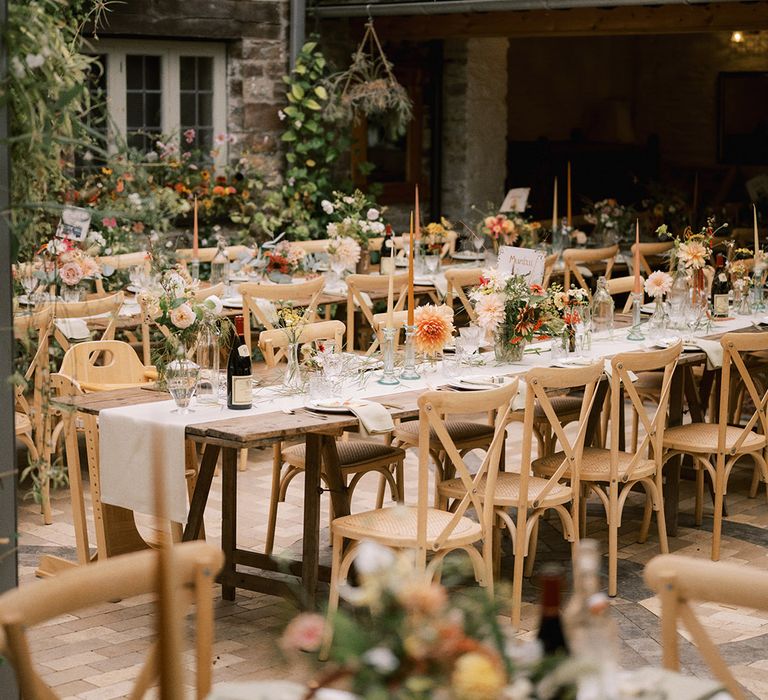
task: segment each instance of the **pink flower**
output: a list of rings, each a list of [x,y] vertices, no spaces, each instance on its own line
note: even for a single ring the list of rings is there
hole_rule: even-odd
[[[195,141],[196,132],[194,128],[189,128],[183,132],[183,135],[187,144],[191,144]]]
[[[697,269],[703,268],[709,256],[709,250],[703,243],[697,240],[691,240],[680,245],[677,252],[678,256],[684,263],[686,267]]]
[[[414,318],[416,329],[414,340],[416,351],[430,354],[442,351],[454,331],[453,320],[453,310],[446,306],[425,305],[415,310]]]
[[[280,647],[285,651],[297,651],[314,652],[320,649],[325,629],[325,618],[317,613],[302,613],[292,619],[286,628],[279,642]]]
[[[487,332],[493,333],[504,320],[505,316],[505,303],[503,297],[498,294],[493,293],[491,294],[484,294],[480,296],[475,305],[478,324]]]
[[[102,219],[102,225],[110,229],[116,228],[117,226],[116,217],[106,217]]]
[[[79,264],[73,261],[64,264],[59,270],[59,275],[62,282],[68,286],[73,286],[78,284],[83,278],[83,271]]]
[[[644,286],[646,293],[653,298],[657,298],[662,296],[670,291],[672,284],[672,279],[670,275],[663,271],[654,271],[647,279]]]
[[[184,303],[179,306],[172,309],[169,314],[169,317],[172,323],[178,328],[183,330],[193,325],[196,319],[196,314],[189,304]]]

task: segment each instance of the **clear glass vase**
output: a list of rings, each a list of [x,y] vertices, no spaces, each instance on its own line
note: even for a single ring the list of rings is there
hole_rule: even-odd
[[[287,364],[284,376],[283,385],[286,390],[297,392],[301,391],[303,387],[303,381],[301,373],[301,368],[299,360],[299,342],[290,342],[287,347]]]
[[[661,297],[655,297],[654,304],[654,310],[647,323],[647,328],[648,336],[653,339],[658,339],[664,336],[668,325],[668,316],[666,311],[666,307]]]
[[[218,404],[218,391],[220,358],[219,353],[219,336],[212,327],[204,327],[199,334],[196,350],[196,361],[199,368],[199,376],[196,396],[199,403],[204,404]]]
[[[517,342],[511,342],[510,338],[504,333],[497,333],[495,340],[494,350],[496,361],[500,363],[511,363],[520,362],[523,357],[526,344],[524,340]]]

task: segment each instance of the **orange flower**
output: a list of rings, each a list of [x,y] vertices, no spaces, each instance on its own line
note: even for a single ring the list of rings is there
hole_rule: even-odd
[[[247,190],[243,190],[241,194],[242,198],[245,200],[249,199],[250,195],[250,194],[249,190],[245,189]]]
[[[206,171],[208,170],[203,170],[201,173],[201,178],[205,181],[209,181],[211,176],[210,177],[210,172]]]
[[[446,306],[425,305],[416,309],[414,316],[416,328],[414,339],[416,351],[432,354],[442,350],[454,331],[452,310]]]
[[[222,195],[226,194],[226,188],[225,188],[221,186],[217,185],[213,187],[212,194],[215,195]]]
[[[142,222],[137,221],[133,224],[132,228],[133,232],[138,233],[143,233],[145,226]]]
[[[116,186],[116,191],[121,194],[124,190],[124,182],[122,178],[118,178]]]

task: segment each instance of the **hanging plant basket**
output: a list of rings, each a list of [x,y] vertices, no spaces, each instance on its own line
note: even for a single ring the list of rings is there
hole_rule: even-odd
[[[353,57],[352,64],[347,70],[336,74],[328,80],[329,90],[333,96],[327,109],[330,117],[349,123],[353,123],[364,115],[369,118],[373,117],[383,123],[388,133],[393,136],[405,133],[408,124],[412,118],[412,103],[405,89],[396,79],[392,71],[392,64],[387,60],[372,22],[370,19],[366,24],[366,31]]]

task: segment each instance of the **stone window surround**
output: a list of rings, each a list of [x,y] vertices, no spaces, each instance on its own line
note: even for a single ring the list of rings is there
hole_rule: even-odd
[[[204,56],[213,58],[213,131],[214,135],[226,133],[228,116],[227,47],[224,43],[159,40],[101,39],[92,41],[89,47],[89,53],[107,55],[106,82],[107,102],[110,119],[109,130],[116,130],[124,139],[126,131],[126,82],[124,57],[128,54],[159,55],[162,59],[162,72],[161,81],[163,97],[162,110],[162,133],[178,131],[180,127],[179,104],[180,85],[179,56]],[[219,147],[216,165],[223,168],[228,158],[227,145]],[[115,140],[112,134],[109,141],[111,151],[115,149]],[[115,65],[119,66],[118,70],[113,69]]]

